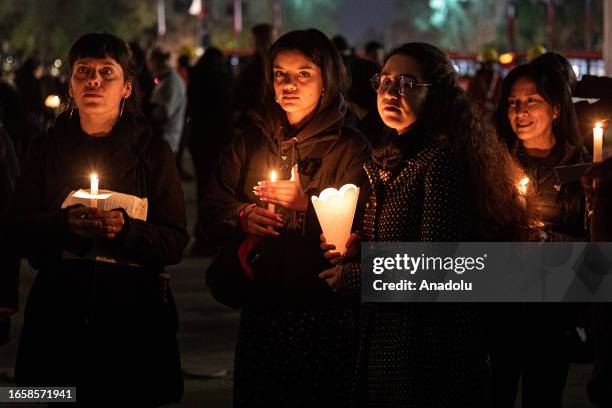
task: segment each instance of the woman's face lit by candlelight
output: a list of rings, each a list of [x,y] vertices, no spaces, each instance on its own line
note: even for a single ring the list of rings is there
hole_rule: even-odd
[[[122,67],[111,57],[103,58],[80,58],[76,60],[72,69],[69,92],[74,99],[76,106],[82,114],[118,117],[120,112],[121,99],[130,97],[132,90],[132,81],[126,81]]]
[[[545,100],[543,96],[538,92],[536,84],[531,78],[523,77],[516,80],[512,86],[508,100],[508,119],[512,129],[516,135],[521,141],[525,148],[533,148],[543,150],[552,148],[555,144],[555,138],[553,132],[553,122],[557,117],[559,113],[559,108],[553,106]]]
[[[385,89],[380,89],[377,93],[377,104],[379,114],[386,126],[396,130],[400,134],[404,133],[417,119],[422,109],[426,99],[428,91],[427,87],[423,86],[416,86],[407,90],[407,93],[403,96],[399,94],[396,78],[401,75],[412,78],[417,83],[425,83],[423,75],[417,61],[410,56],[395,54],[388,59],[382,69],[381,78],[387,78],[392,81],[390,86]]]
[[[276,57],[273,64],[274,86],[274,91],[276,99],[283,110],[287,113],[287,117],[290,123],[295,125],[301,122],[306,118],[313,114],[318,105],[323,92],[323,77],[320,67],[298,51],[282,51]]]

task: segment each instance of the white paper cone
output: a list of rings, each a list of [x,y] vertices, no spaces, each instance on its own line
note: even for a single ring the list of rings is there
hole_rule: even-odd
[[[322,191],[319,197],[313,195],[311,198],[316,213],[327,242],[329,244],[335,245],[337,251],[344,253],[346,249],[345,245],[350,235],[352,225],[354,217],[359,194],[359,188],[351,184],[343,185],[339,190],[332,188],[328,188]]]

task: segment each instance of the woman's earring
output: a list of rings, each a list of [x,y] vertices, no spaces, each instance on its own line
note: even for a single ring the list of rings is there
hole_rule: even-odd
[[[277,98],[276,99],[275,97],[275,101],[278,105],[279,101]]]
[[[126,98],[122,98],[121,106],[120,111],[120,115],[118,116],[122,117],[122,116],[124,109]]]
[[[321,97],[324,97],[325,95],[325,89],[322,89],[321,93]]]
[[[69,109],[69,119],[71,119],[73,114],[74,108],[74,101],[72,97],[69,97],[68,105]]]

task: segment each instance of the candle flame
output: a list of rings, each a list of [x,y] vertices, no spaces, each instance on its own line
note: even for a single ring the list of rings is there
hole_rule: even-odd
[[[521,179],[518,184],[518,189],[520,193],[520,194],[525,195],[527,194],[527,188],[530,181],[529,177],[525,177]]]
[[[275,182],[277,181],[277,175],[276,171],[273,170],[271,173],[270,177],[270,181]]]
[[[595,123],[595,127],[597,128],[601,128],[603,127],[603,123],[599,121]]]

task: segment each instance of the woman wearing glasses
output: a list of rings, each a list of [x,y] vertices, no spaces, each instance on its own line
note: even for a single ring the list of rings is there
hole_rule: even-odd
[[[465,95],[457,83],[457,75],[449,58],[436,47],[422,43],[408,43],[395,50],[387,57],[381,73],[371,80],[377,93],[378,111],[383,121],[392,131],[386,144],[374,150],[371,159],[365,166],[370,182],[361,240],[386,242],[518,240],[522,236],[525,217],[514,183],[517,170],[505,149],[497,142],[495,134],[484,129],[475,118]],[[355,396],[359,405],[374,407],[404,406],[425,407],[486,407],[488,370],[479,312],[469,304],[414,303],[388,304],[368,304],[362,309],[358,367],[359,381],[355,386]],[[342,263],[339,291],[359,291],[361,270],[357,257],[359,239],[353,236],[344,260],[331,246],[322,243],[327,258],[334,264]]]
[[[319,275],[328,266],[319,248],[320,228],[309,197],[328,187],[338,188],[347,183],[360,184],[366,180],[362,165],[369,156],[369,146],[362,134],[343,126],[346,107],[341,93],[346,89],[347,77],[341,56],[322,32],[312,29],[285,33],[270,49],[264,86],[265,94],[262,106],[251,114],[252,126],[235,139],[215,170],[204,203],[205,225],[209,226],[211,235],[222,239],[223,253],[239,259],[248,283],[243,294],[240,327],[235,360],[234,406],[347,406],[349,386],[354,358],[354,312],[346,299],[334,293]],[[268,184],[272,171],[277,171],[279,182]]]

